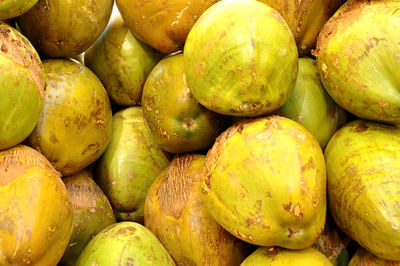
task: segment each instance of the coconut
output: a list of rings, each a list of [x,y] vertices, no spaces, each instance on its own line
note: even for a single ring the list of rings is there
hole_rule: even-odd
[[[298,64],[298,55],[295,40],[287,24],[278,12],[265,4],[252,0],[226,0],[215,4],[205,11],[193,27],[189,34],[184,47],[184,61],[185,73],[188,85],[195,99],[208,109],[221,114],[239,116],[259,116],[275,110],[284,104],[292,93],[296,80]]]
[[[189,32],[197,20],[204,11],[219,0],[203,0],[199,1],[183,0],[167,0],[169,1],[159,0],[146,1],[140,0],[115,0],[118,7],[125,22],[135,36],[156,49],[167,54],[175,52],[182,49]]]
[[[13,18],[18,16],[21,15],[26,12],[35,5],[38,1],[39,0],[4,0],[0,2],[0,20],[4,20]]]
[[[400,129],[396,127],[362,120],[356,120],[346,125],[336,132],[329,142],[325,152],[328,186],[329,205],[333,218],[341,230],[367,250],[375,255],[388,260],[400,260],[400,211],[398,207],[400,192],[400,185],[398,181],[400,177]]]
[[[18,25],[24,34],[33,44],[37,48],[39,52],[50,57],[61,57],[77,55],[83,52],[92,45],[104,30],[110,18],[113,6],[113,0],[103,0],[89,1],[85,0],[77,1],[51,0],[39,0],[36,5],[17,19]]]
[[[73,229],[73,209],[69,195],[60,175],[46,158],[38,152],[24,145],[19,145],[13,148],[0,152],[0,205],[0,265],[57,265],[66,248]]]
[[[0,95],[0,150],[9,148],[23,141],[31,133],[39,119],[40,114],[42,110],[44,101],[45,75],[41,61],[36,51],[27,39],[15,29],[3,22],[0,22],[0,82],[1,86]]]
[[[338,104],[348,111],[361,118],[391,123],[400,123],[400,94],[398,89],[400,85],[400,37],[399,33],[400,17],[400,3],[396,0],[383,1],[375,0],[368,1],[360,0],[349,0],[327,22],[318,37],[316,55],[321,79],[327,91]],[[350,42],[343,40],[352,40]]]
[[[164,150],[168,152],[177,153],[191,152],[209,148],[214,143],[215,139],[224,127],[224,117],[209,110],[199,104],[193,97],[188,87],[184,73],[184,59],[182,54],[178,54],[165,58],[158,63],[151,72],[144,86],[142,98],[142,105],[146,122],[154,139],[160,146]]]
[[[175,266],[174,262],[163,246],[150,230],[140,224],[132,222],[122,222],[111,225],[103,230],[93,238],[85,248],[79,257],[75,265],[77,266],[92,265],[144,265]]]
[[[86,245],[95,235],[108,226],[115,223],[116,221],[111,205],[101,189],[93,180],[93,176],[89,170],[82,170],[76,174],[65,178],[63,180],[70,196],[74,212],[74,227],[66,250],[60,262],[63,265],[69,265],[73,266],[75,262]]]
[[[250,250],[248,245],[234,237],[223,229],[209,214],[201,197],[201,186],[203,179],[203,173],[205,156],[196,154],[182,154],[175,157],[170,164],[167,169],[162,172],[152,185],[147,194],[145,206],[145,226],[151,230],[157,237],[168,251],[178,265],[239,265],[245,258],[248,254]]]
[[[385,260],[381,258],[375,256],[364,249],[360,247],[351,259],[348,265],[349,266],[399,266],[400,262],[398,261],[393,261]]]
[[[301,249],[311,246],[322,231],[325,223],[326,207],[326,186],[325,163],[321,149],[317,141],[304,127],[289,119],[276,116],[271,116],[252,120],[242,121],[228,128],[218,139],[206,157],[205,179],[203,183],[203,195],[207,208],[214,219],[225,229],[238,238],[253,244],[264,246],[278,246],[293,249]]]
[[[299,53],[300,55],[308,54],[316,42],[317,36],[324,25],[328,20],[341,5],[341,0],[310,0],[306,1],[292,0],[257,0],[270,6],[279,12],[288,24],[296,41]]]
[[[120,16],[116,16],[111,22],[102,36],[85,52],[84,59],[86,65],[99,77],[108,93],[111,101],[117,105],[128,106],[139,105],[141,101],[142,89],[148,75],[157,62],[161,59],[162,54],[158,52],[135,37],[133,35],[126,26]]]
[[[277,110],[277,114],[287,117],[299,123],[307,129],[317,140],[322,148],[325,148],[329,140],[336,131],[338,129],[346,123],[346,112],[332,100],[328,93],[325,90],[320,80],[319,73],[314,59],[308,58],[299,58],[299,70],[295,87],[292,94],[287,102],[282,107]]]
[[[49,59],[43,61],[47,85],[44,107],[36,127],[28,139],[28,144],[43,153],[50,162],[64,175],[72,175],[87,167],[100,157],[108,145],[111,136],[112,124],[112,115],[110,103],[106,92],[99,79],[86,67],[71,59]]]
[[[131,107],[118,112],[113,117],[113,129],[110,143],[103,155],[96,164],[95,169],[96,180],[112,204],[117,220],[126,220],[139,222],[143,222],[145,200],[147,192],[151,185],[157,177],[169,164],[169,159],[166,153],[160,149],[153,139],[144,121],[143,112],[141,107]]]

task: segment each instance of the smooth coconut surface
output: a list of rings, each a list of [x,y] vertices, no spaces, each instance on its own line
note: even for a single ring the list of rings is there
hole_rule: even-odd
[[[362,120],[356,120],[346,125],[336,132],[329,142],[325,152],[327,175],[327,186],[330,208],[333,218],[341,230],[363,247],[375,255],[388,260],[400,260],[400,212],[398,205],[400,190],[399,180],[400,176],[399,162],[400,154],[400,129],[393,126]]]
[[[19,145],[10,149],[0,152],[0,203],[0,265],[56,265],[62,256],[72,232],[73,224],[73,209],[69,195],[60,175],[43,155],[33,149],[23,145]]]
[[[296,80],[298,64],[298,53],[294,38],[287,24],[278,12],[265,4],[252,0],[226,0],[215,4],[205,11],[193,27],[189,34],[184,47],[184,55],[185,73],[188,84],[195,99],[208,109],[221,114],[239,116],[257,116],[265,114],[278,108],[286,102],[293,90]]]
[[[143,89],[142,100],[143,111],[146,122],[154,139],[161,148],[167,152],[178,153],[191,152],[206,149],[211,147],[217,136],[224,128],[227,118],[211,111],[202,106],[195,100],[187,83],[184,71],[184,58],[183,54],[177,54],[162,59],[153,69],[147,79]]]

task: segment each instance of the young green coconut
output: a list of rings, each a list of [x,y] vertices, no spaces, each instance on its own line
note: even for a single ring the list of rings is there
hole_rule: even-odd
[[[75,265],[77,266],[114,265],[146,265],[169,266],[175,266],[174,261],[160,242],[149,229],[135,222],[121,222],[109,226],[96,235],[89,243],[82,252]]]
[[[0,150],[9,148],[16,145],[24,140],[31,133],[39,119],[44,103],[45,75],[41,61],[37,53],[34,48],[30,43],[20,32],[3,22],[0,22],[0,82],[1,86],[0,93]]]
[[[84,57],[85,65],[89,67],[99,78],[107,91],[111,101],[117,105],[128,106],[132,106],[139,105],[141,101],[142,89],[148,75],[157,62],[162,58],[162,54],[139,40],[131,33],[120,16],[117,16],[109,25],[104,33],[85,53]]]
[[[168,251],[178,265],[239,265],[251,251],[248,245],[234,237],[223,229],[210,215],[207,210],[201,197],[201,186],[203,179],[203,175],[205,156],[194,154],[182,154],[175,157],[170,164],[167,169],[162,172],[152,185],[146,197],[145,210],[145,226],[151,230],[157,237]]]
[[[153,69],[147,79],[143,89],[142,102],[144,116],[153,138],[162,149],[168,152],[177,153],[191,152],[209,148],[214,143],[215,139],[224,128],[225,121],[226,117],[213,112],[200,105],[194,98],[187,84],[184,72],[184,58],[183,54],[176,54],[163,59]]]
[[[117,219],[139,222],[143,222],[145,200],[147,192],[151,185],[157,177],[169,164],[169,159],[167,155],[157,144],[153,139],[144,121],[143,112],[141,107],[131,107],[114,114],[113,119],[113,129],[110,143],[103,155],[96,163],[95,169],[96,181],[107,196],[112,205]]]
[[[38,1],[39,0],[4,0],[0,2],[0,20],[4,20],[13,18],[18,16],[21,15],[26,12],[35,5]]]
[[[336,131],[338,129],[346,123],[346,112],[332,100],[328,93],[325,90],[321,82],[315,60],[308,58],[299,58],[299,69],[296,81],[296,84],[292,94],[286,103],[275,112],[278,114],[284,116],[297,122],[306,128],[317,140],[322,148],[325,148],[329,140]]]
[[[195,99],[208,109],[221,114],[237,116],[259,116],[274,111],[285,103],[292,93],[296,80],[298,65],[298,53],[294,38],[287,24],[279,13],[265,4],[254,0],[226,0],[218,2],[206,10],[193,27],[189,34],[184,47],[184,64],[187,83]]]

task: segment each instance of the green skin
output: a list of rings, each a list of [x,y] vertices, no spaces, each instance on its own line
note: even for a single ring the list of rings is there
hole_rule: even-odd
[[[351,256],[355,251],[357,247],[356,243],[340,231],[334,223],[330,215],[327,215],[326,223],[323,232],[313,244],[312,247],[320,251],[336,266],[347,266],[350,260]]]
[[[141,107],[132,107],[123,110],[115,114],[113,118],[113,128],[111,140],[107,149],[96,165],[96,172],[97,182],[106,194],[112,205],[116,216],[118,220],[128,220],[132,221],[143,222],[144,212],[144,205],[147,192],[153,182],[157,177],[169,164],[169,160],[167,156],[158,146],[152,138],[143,118],[143,112]]]
[[[145,118],[153,137],[163,150],[174,153],[183,153],[210,148],[218,135],[223,129],[223,116],[210,111],[199,104],[193,97],[187,85],[184,73],[184,59],[183,54],[178,54],[166,58],[160,61],[152,71],[147,79],[143,90],[142,103]]]
[[[352,258],[351,259],[348,265],[349,266],[399,266],[400,262],[396,261],[393,261],[385,260],[381,258],[375,256],[362,248],[359,248]]]
[[[16,30],[3,22],[0,22],[0,42],[2,43],[0,51],[0,82],[1,86],[0,95],[0,150],[9,148],[23,141],[33,130],[38,120],[43,107],[44,99],[45,77],[42,64],[38,55],[33,47],[25,37]]]
[[[137,223],[131,222],[120,222],[112,225],[106,228],[94,237],[85,248],[76,262],[76,266],[112,265],[141,265],[174,266],[174,262],[166,250],[150,230]]]
[[[21,15],[26,12],[35,5],[38,1],[39,0],[4,0],[0,1],[0,20],[4,20],[13,18]]]
[[[78,2],[74,0],[39,0],[37,4],[27,12],[17,18],[17,22],[23,33],[33,44],[37,48],[39,52],[50,57],[63,57],[77,55],[83,52],[92,45],[105,29],[111,15],[113,4],[113,0],[104,0],[90,1],[84,0]]]
[[[297,59],[298,55],[295,40],[288,26],[279,13],[263,3],[250,0],[229,0],[218,2],[205,11],[189,33],[184,49],[185,72],[189,88],[196,99],[208,109],[221,114],[239,116],[259,116],[277,109],[287,101],[295,85],[298,64]]]
[[[325,90],[320,80],[319,74],[314,60],[310,58],[299,58],[299,69],[295,87],[292,94],[289,99],[277,112],[278,114],[291,119],[299,123],[312,133],[319,143],[321,148],[325,148],[329,140],[336,130],[345,124],[346,120],[346,112],[336,104]]]
[[[42,152],[64,176],[74,174],[91,164],[100,157],[106,148],[111,137],[112,123],[112,112],[107,94],[99,79],[87,68],[76,61],[65,59],[51,59],[43,61],[47,84],[44,107],[38,123],[28,139],[29,145]]]
[[[395,127],[361,120],[356,120],[346,125],[336,132],[328,144],[325,153],[328,181],[328,191],[330,210],[335,221],[341,230],[363,247],[375,255],[390,260],[400,260],[400,223],[398,203],[400,187],[398,182],[400,169],[399,163],[400,155],[400,129]]]
[[[320,252],[313,248],[308,248],[301,250],[294,250],[274,249],[270,250],[266,247],[260,247],[245,260],[240,266],[249,266],[268,265],[272,266],[276,265],[278,266],[282,265],[295,266],[301,265],[324,266],[332,266],[332,263]]]
[[[251,251],[248,245],[234,237],[223,229],[209,214],[201,198],[201,187],[203,175],[205,156],[197,154],[182,154],[175,157],[166,170],[162,172],[159,176],[153,183],[147,194],[145,206],[145,226],[154,233],[171,255],[177,264],[182,265],[217,265],[222,266],[239,265]]]
[[[88,170],[83,170],[76,174],[63,179],[69,195],[71,199],[74,210],[74,228],[66,250],[60,261],[61,265],[68,265],[73,266],[75,262],[87,244],[95,235],[108,226],[115,223],[116,221],[112,208],[107,198],[103,192],[93,180],[92,174]]]
[[[319,36],[317,44],[317,61],[321,79],[327,91],[336,102],[345,109],[361,118],[392,123],[400,123],[400,94],[399,90],[400,78],[400,56],[399,27],[400,23],[399,2],[394,0],[386,1],[377,1],[352,0],[345,3],[325,25]],[[342,40],[353,40],[348,42]]]
[[[326,184],[325,163],[321,149],[317,141],[307,130],[297,123],[289,119],[276,116],[262,118],[240,122],[231,127],[219,136],[211,150],[207,153],[206,160],[205,179],[203,183],[203,197],[208,210],[212,216],[223,228],[231,233],[236,237],[252,244],[264,246],[278,246],[293,249],[301,249],[311,246],[322,231],[325,223],[326,207]]]
[[[119,15],[110,23],[105,32],[85,53],[85,64],[100,78],[106,89],[112,102],[119,105],[126,106],[132,106],[140,104],[143,86],[149,73],[158,61],[162,58],[162,54],[136,38],[128,29]]]

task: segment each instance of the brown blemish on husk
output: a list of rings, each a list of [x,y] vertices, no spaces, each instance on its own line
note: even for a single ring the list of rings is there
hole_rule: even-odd
[[[371,50],[377,46],[380,42],[385,41],[387,42],[387,39],[383,38],[378,38],[374,37],[369,39],[365,46],[365,50],[359,58],[359,60],[360,60],[365,57],[367,57],[370,51]]]
[[[263,254],[267,257],[274,257],[278,254],[281,249],[282,248],[277,247],[273,247],[269,248],[265,247],[262,247],[263,251]]]
[[[8,50],[7,46],[3,43],[1,46],[1,51],[5,53],[9,52],[8,51]]]
[[[361,123],[355,128],[355,132],[360,133],[365,131],[369,128],[368,127],[365,123]]]
[[[45,83],[44,78],[44,73],[42,64],[38,55],[33,47],[25,37],[20,33],[5,23],[0,21],[0,39],[1,55],[7,58],[13,62],[28,70],[31,79],[36,83],[38,88],[40,97],[44,98]]]
[[[98,143],[94,143],[96,144],[90,144],[83,149],[82,154],[83,155],[84,155],[88,152],[92,151],[99,148],[100,146],[100,144]]]
[[[314,162],[312,157],[309,157],[309,159],[307,163],[301,167],[301,171],[303,172],[309,169],[315,169],[316,167],[315,163]]]
[[[290,238],[296,237],[298,235],[302,233],[302,231],[297,231],[294,229],[289,227],[288,229],[287,227],[287,237]]]
[[[296,217],[297,220],[301,220],[303,217],[303,213],[299,204],[293,205],[292,202],[289,202],[289,204],[283,204],[283,206],[282,206],[285,210],[286,211]]]
[[[299,51],[299,55],[303,55],[309,52],[314,44],[312,43],[308,43],[303,40],[307,32],[311,28],[316,30],[312,24],[323,22],[314,19],[310,16],[314,15],[309,11],[315,7],[317,2],[313,0],[299,0],[295,1],[291,0],[277,1],[265,1],[265,0],[261,2],[269,4],[280,13],[286,21],[294,37]],[[330,18],[335,11],[339,8],[340,4],[340,0],[330,0],[324,2],[319,11],[324,14],[323,17],[325,19]],[[292,9],[291,7],[294,1],[294,6]]]
[[[238,236],[237,237],[246,241],[250,241],[250,242],[254,241],[254,237],[250,235],[247,235],[235,229],[231,228],[232,231],[234,235]]]
[[[137,229],[135,227],[131,226],[125,226],[127,227],[123,227],[118,230],[114,235],[115,237],[122,236],[128,236],[134,234],[135,234],[135,233]]]
[[[328,107],[327,110],[327,114],[328,118],[333,120],[334,118],[335,120],[336,113],[336,109],[332,107]]]
[[[50,137],[50,141],[54,144],[60,143],[59,142],[59,141],[56,136],[57,135],[52,134]]]
[[[158,190],[157,195],[159,199],[162,212],[166,214],[174,217],[178,219],[179,218],[192,191],[193,184],[200,180],[194,176],[189,176],[188,172],[192,162],[196,157],[195,155],[191,154],[185,154],[183,155],[179,155],[174,158],[166,170],[165,174],[165,178]]]
[[[347,27],[351,27],[354,22],[356,22],[362,11],[365,6],[370,5],[370,1],[360,0],[352,0],[354,1],[349,1],[344,4],[341,8],[339,14],[335,14],[335,16],[331,17],[322,29],[317,39],[316,49],[313,53],[316,57],[320,52],[325,50],[329,41],[331,37],[335,35],[337,31],[339,25],[343,25]]]

